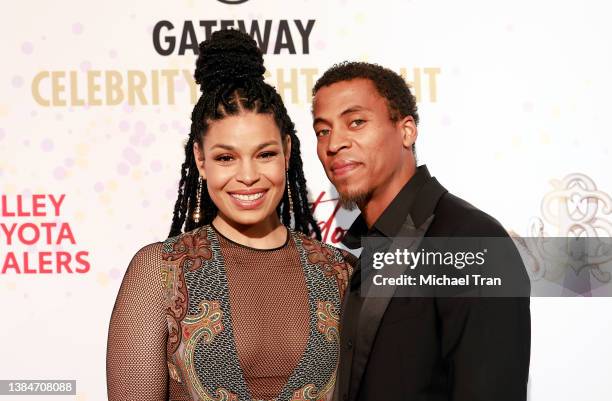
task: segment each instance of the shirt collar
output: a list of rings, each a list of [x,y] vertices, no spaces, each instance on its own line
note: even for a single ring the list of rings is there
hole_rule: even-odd
[[[361,248],[361,237],[368,236],[378,236],[393,237],[398,233],[403,223],[408,216],[416,200],[418,192],[422,187],[431,177],[426,166],[424,165],[418,167],[415,173],[398,193],[376,221],[371,228],[368,228],[364,218],[361,214],[355,220],[343,238],[342,243],[350,249]]]

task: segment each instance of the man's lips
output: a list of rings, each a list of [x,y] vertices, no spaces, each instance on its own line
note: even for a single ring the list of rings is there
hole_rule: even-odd
[[[336,160],[330,165],[330,169],[334,176],[341,176],[351,171],[360,166],[361,163],[349,160]]]

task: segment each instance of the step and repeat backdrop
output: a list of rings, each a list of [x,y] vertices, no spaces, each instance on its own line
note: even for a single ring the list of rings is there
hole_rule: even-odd
[[[192,79],[198,44],[219,29],[240,29],[252,35],[264,53],[268,80],[281,94],[298,129],[312,202],[326,242],[337,245],[357,214],[338,208],[336,195],[316,157],[311,117],[311,88],[318,77],[332,64],[351,59],[378,63],[397,71],[410,83],[418,99],[420,118],[417,157],[446,188],[497,218],[514,236],[567,236],[578,228],[590,236],[612,236],[612,142],[609,125],[612,59],[612,30],[607,3],[592,0],[559,2],[518,0],[510,2],[473,1],[255,0],[107,1],[23,1],[4,7],[0,29],[3,56],[0,68],[0,301],[2,305],[0,379],[61,379],[77,381],[75,396],[47,396],[43,399],[106,400],[105,357],[108,323],[119,285],[132,255],[143,246],[168,237],[191,111],[200,91]],[[612,300],[606,297],[532,298],[532,349],[529,396],[532,401],[610,400],[608,389]],[[591,280],[611,280],[604,268]],[[23,399],[4,395],[0,399]]]

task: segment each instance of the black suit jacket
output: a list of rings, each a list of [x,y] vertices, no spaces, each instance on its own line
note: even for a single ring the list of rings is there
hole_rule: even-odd
[[[352,284],[347,290],[342,310],[341,325],[341,354],[335,394],[336,401],[444,401],[517,401],[526,400],[530,350],[530,314],[528,297],[516,298],[364,298],[360,296],[359,285]],[[416,174],[383,214],[374,226],[387,231],[397,228],[397,214],[406,211],[403,226],[415,229],[422,228],[425,237],[468,237],[473,236],[508,237],[507,233],[495,219],[449,192],[421,166]],[[349,231],[360,231],[353,226],[365,223],[361,221],[354,224]],[[358,270],[351,279],[359,281]],[[389,209],[393,209],[394,215],[388,216]],[[514,257],[520,258],[513,247]]]

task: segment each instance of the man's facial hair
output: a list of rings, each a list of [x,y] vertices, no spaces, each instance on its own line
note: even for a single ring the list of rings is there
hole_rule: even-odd
[[[367,203],[371,197],[371,193],[350,193],[344,194],[339,193],[339,202],[342,208],[350,211],[354,210],[364,203]]]

